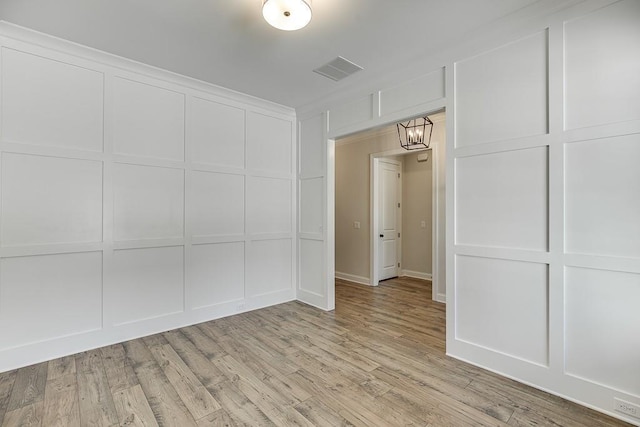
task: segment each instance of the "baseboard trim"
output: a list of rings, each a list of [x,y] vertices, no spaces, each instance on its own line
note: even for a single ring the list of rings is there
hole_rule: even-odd
[[[446,304],[446,294],[442,293],[438,293],[435,300],[438,302],[445,304]]]
[[[335,277],[339,279],[345,280],[361,284],[369,286],[371,286],[371,283],[369,278],[361,276],[354,275],[346,273],[339,272],[335,271]]]
[[[402,276],[404,276],[425,280],[432,280],[432,274],[430,273],[426,273],[408,270],[402,270]]]

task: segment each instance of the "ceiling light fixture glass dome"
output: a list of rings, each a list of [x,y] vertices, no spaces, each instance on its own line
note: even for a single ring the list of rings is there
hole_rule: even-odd
[[[271,25],[276,28],[287,31],[297,30],[304,27],[310,22],[312,14],[311,5],[311,0],[263,0],[263,6],[262,10],[265,20]]]

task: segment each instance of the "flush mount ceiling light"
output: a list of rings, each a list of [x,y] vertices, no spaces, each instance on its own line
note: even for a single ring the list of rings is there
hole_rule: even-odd
[[[263,5],[262,9],[263,15],[266,21],[275,28],[288,31],[297,30],[304,27],[310,22],[312,14],[311,5],[311,0],[263,0]]]

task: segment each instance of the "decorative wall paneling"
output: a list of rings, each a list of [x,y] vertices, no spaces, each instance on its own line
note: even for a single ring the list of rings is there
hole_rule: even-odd
[[[640,352],[638,294],[640,287],[640,187],[640,173],[635,163],[640,154],[640,3],[633,0],[587,0],[540,14],[536,9],[510,18],[491,30],[422,62],[434,71],[444,64],[445,97],[436,99],[407,90],[412,79],[397,83],[397,100],[383,90],[372,93],[364,84],[341,100],[335,97],[300,110],[298,120],[323,120],[321,110],[329,113],[316,134],[301,134],[300,148],[317,140],[317,150],[332,139],[445,106],[447,111],[446,202],[448,354],[640,425],[640,419],[615,410],[615,398],[640,406],[638,367]],[[327,151],[322,176],[331,176],[332,159]],[[333,275],[327,250],[323,251],[324,274]],[[325,226],[331,218],[323,204],[322,213]],[[308,262],[301,253],[299,263]]]
[[[295,116],[293,110],[3,24],[0,41],[1,104],[0,183],[0,371],[128,339],[294,299],[296,271],[296,243]]]
[[[640,313],[635,306],[640,296],[640,173],[634,163],[640,156],[640,57],[634,53],[640,51],[640,3],[633,1],[584,3],[547,19],[538,31],[453,63],[448,75],[453,117],[450,128],[448,174],[455,188],[447,206],[449,230],[448,289],[449,300],[447,353],[639,424],[640,419],[615,411],[615,398],[640,405],[640,338],[631,330],[640,324]]]

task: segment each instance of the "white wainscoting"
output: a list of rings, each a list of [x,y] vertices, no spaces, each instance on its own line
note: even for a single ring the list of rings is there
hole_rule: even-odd
[[[333,281],[334,249],[326,238],[333,233],[333,220],[334,212],[333,201],[326,202],[327,188],[333,185],[334,178],[333,172],[325,170],[327,156],[333,156],[335,142],[326,140],[326,114],[318,114],[298,122],[299,159],[297,172],[299,193],[297,210],[298,244],[298,279],[297,298],[305,303],[331,311],[335,306]]]
[[[297,268],[295,150],[295,113],[290,109],[4,24],[0,24],[1,98],[0,191],[0,372],[99,346],[294,299]]]
[[[637,333],[640,317],[637,305],[640,295],[640,170],[637,166],[640,149],[640,2],[628,0],[571,8],[540,23],[541,29],[454,63],[448,75],[454,94],[449,114],[448,171],[455,192],[448,195],[448,260],[447,353],[633,422],[640,421],[615,411],[614,398],[640,404],[640,337]]]

